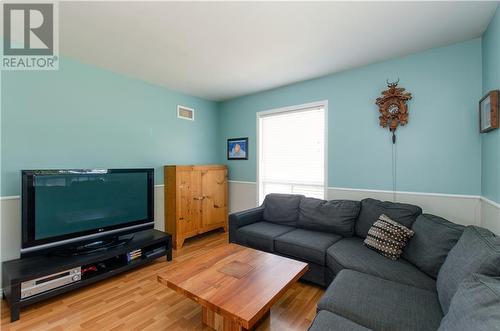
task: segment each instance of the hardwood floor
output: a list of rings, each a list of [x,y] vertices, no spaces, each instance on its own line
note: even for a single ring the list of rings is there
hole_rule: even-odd
[[[176,263],[204,253],[227,242],[227,233],[216,232],[186,241],[182,249],[174,252],[174,260],[170,263],[161,258],[151,264],[133,271],[25,308],[21,310],[21,320],[10,323],[9,309],[4,299],[1,304],[1,330],[7,331],[36,330],[52,331],[63,330],[211,330],[202,324],[202,309],[198,304],[158,283],[156,275],[162,272],[168,272]],[[267,319],[257,330],[261,331],[268,330],[307,330],[315,314],[316,305],[324,291],[321,287],[299,282],[291,287],[271,309],[271,320]]]

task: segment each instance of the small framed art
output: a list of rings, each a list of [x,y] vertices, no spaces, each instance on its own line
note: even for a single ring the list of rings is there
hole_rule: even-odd
[[[499,90],[493,90],[484,96],[479,102],[479,120],[480,132],[483,133],[488,132],[499,127],[499,107],[498,103],[499,95]]]
[[[227,159],[230,160],[248,160],[248,137],[244,138],[232,138],[227,140]]]

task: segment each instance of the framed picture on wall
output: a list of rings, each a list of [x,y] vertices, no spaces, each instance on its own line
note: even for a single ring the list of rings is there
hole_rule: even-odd
[[[227,140],[227,159],[230,160],[248,160],[248,137],[244,138],[232,138]]]
[[[499,90],[494,90],[485,95],[479,102],[479,118],[480,132],[483,133],[488,132],[499,127],[498,103],[499,95]]]

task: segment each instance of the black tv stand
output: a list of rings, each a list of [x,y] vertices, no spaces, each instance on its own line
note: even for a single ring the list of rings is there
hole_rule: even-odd
[[[99,247],[96,251],[95,246],[91,245],[91,253],[73,255],[69,254],[63,255],[39,255],[8,261],[2,263],[2,274],[4,295],[10,307],[12,321],[18,320],[20,316],[20,308],[27,306],[51,297],[85,286],[145,264],[165,255],[168,262],[172,260],[172,253],[171,236],[166,233],[152,229],[135,232],[133,238],[122,238],[118,245],[103,248]],[[79,280],[37,294],[22,298],[21,293],[21,284],[24,282],[52,275],[78,267],[88,271],[82,273]],[[142,254],[139,258],[132,260],[127,259],[127,253],[140,249]],[[111,242],[116,244],[117,240]]]
[[[105,250],[124,245],[128,242],[134,238],[134,234],[128,234],[130,235],[119,236],[105,237],[101,239],[97,240],[89,241],[74,245],[67,246],[61,249],[58,249],[48,253],[52,255],[65,256],[73,256],[87,254],[92,254],[96,252]]]

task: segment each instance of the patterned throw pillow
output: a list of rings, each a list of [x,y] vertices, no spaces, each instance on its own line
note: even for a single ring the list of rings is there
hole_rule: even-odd
[[[409,239],[413,236],[414,232],[398,222],[394,221],[384,214],[382,214],[369,230],[366,238],[363,243],[368,247],[393,260],[397,260],[402,255],[404,247],[405,247]]]

